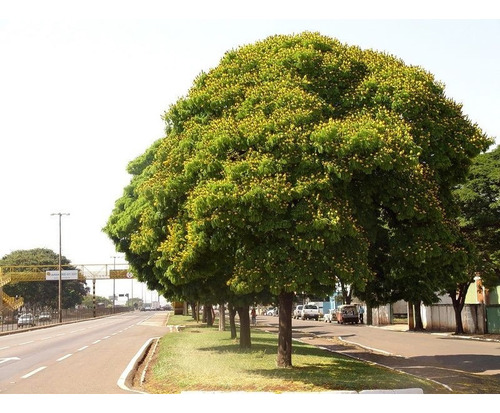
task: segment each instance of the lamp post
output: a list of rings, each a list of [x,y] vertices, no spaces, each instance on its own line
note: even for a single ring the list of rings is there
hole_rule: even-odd
[[[58,313],[59,323],[62,323],[62,248],[61,225],[61,219],[63,215],[69,216],[69,213],[64,213],[58,212],[60,213],[52,213],[51,216],[58,215],[59,217],[59,262],[58,267],[59,271],[58,286]]]
[[[114,315],[115,311],[115,280],[113,277],[113,301],[112,312]],[[110,258],[113,258],[114,262],[113,266],[113,270],[117,269],[116,268],[116,258],[120,258],[117,256],[113,256]]]

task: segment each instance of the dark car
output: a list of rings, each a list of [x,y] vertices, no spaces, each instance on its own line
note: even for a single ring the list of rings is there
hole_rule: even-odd
[[[348,323],[359,323],[359,317],[358,310],[356,305],[342,305],[337,308],[336,316],[337,322],[341,324]]]
[[[43,312],[39,315],[38,319],[40,322],[44,322],[51,321],[52,317],[50,312]]]

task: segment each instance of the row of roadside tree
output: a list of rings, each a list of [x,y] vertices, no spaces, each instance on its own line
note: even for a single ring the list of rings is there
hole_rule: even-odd
[[[164,114],[165,135],[127,166],[131,176],[104,229],[128,261],[136,277],[171,300],[207,303],[229,303],[229,314],[240,313],[240,346],[250,347],[249,305],[276,302],[279,307],[278,367],[292,366],[291,335],[292,306],[296,292],[324,298],[340,284],[371,306],[403,299],[416,305],[434,303],[441,292],[449,293],[460,308],[460,299],[474,274],[480,273],[485,281],[493,280],[498,257],[498,218],[493,230],[488,221],[498,215],[498,180],[492,191],[493,198],[486,200],[481,189],[474,195],[473,173],[484,162],[498,162],[498,150],[482,155],[494,141],[464,114],[460,105],[447,97],[443,85],[424,69],[407,65],[395,56],[347,45],[317,33],[275,36],[225,53],[218,66],[196,78],[191,89]],[[481,216],[476,208],[486,208]]]

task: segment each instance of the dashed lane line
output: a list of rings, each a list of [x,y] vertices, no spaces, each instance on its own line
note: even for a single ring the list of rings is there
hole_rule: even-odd
[[[56,360],[58,362],[62,361],[72,356],[72,353],[71,353],[69,354],[68,354]]]
[[[43,366],[39,368],[38,368],[27,374],[21,377],[23,379],[29,378],[30,377],[45,369],[48,366]]]

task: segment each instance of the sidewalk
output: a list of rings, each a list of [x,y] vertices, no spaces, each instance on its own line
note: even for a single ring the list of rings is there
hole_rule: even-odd
[[[451,331],[430,331],[424,330],[419,332],[451,336],[461,339],[466,339],[483,341],[494,342],[500,342],[500,334],[473,334],[455,335],[455,333]],[[390,325],[372,325],[367,327],[386,329],[387,330],[406,332],[410,332],[408,325],[404,324],[392,324]]]

